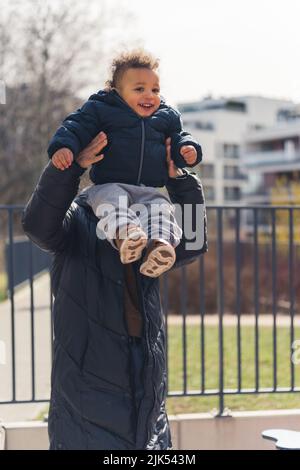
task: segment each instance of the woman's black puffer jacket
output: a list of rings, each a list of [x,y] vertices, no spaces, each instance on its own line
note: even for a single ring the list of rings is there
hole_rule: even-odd
[[[159,292],[159,280],[139,274],[140,260],[134,263],[138,292],[144,324],[143,342],[145,355],[145,365],[143,372],[144,395],[138,414],[135,413],[134,397],[130,382],[130,368],[129,339],[125,323],[123,300],[124,270],[117,251],[105,240],[96,237],[96,225],[98,220],[80,195],[74,200],[83,170],[75,161],[68,170],[60,171],[49,161],[23,214],[23,227],[25,232],[38,246],[54,254],[51,276],[54,296],[54,356],[51,383],[51,399],[49,415],[49,433],[51,449],[95,449],[99,450],[166,449],[171,447],[169,424],[165,408],[166,386],[165,327]],[[193,174],[186,173],[182,178],[168,179],[167,188],[173,203],[192,205],[194,218],[196,205],[204,203],[202,186],[199,179]],[[207,250],[206,219],[196,229],[204,232],[204,244],[195,251],[186,249],[184,237],[176,249],[177,260],[175,267],[191,261]]]

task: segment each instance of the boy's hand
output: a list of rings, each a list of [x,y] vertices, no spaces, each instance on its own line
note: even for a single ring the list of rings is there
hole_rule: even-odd
[[[190,165],[194,164],[196,162],[197,158],[197,152],[194,146],[190,145],[184,145],[186,146],[182,146],[180,150],[180,153],[186,162],[187,163]]]
[[[67,169],[72,163],[74,158],[71,150],[67,148],[61,148],[55,152],[51,159],[54,166],[59,169],[62,170]]]

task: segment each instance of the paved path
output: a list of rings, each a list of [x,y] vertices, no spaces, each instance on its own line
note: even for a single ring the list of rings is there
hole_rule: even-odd
[[[50,322],[49,275],[43,274],[34,280],[34,303],[35,307],[34,320],[35,374],[35,394],[37,399],[47,399],[49,395],[51,358]],[[31,326],[30,303],[30,290],[28,284],[15,291],[14,301],[15,305],[15,346],[16,382],[16,398],[22,400],[30,400],[32,396],[31,371]],[[0,401],[12,400],[12,353],[11,349],[12,339],[11,316],[11,304],[9,300],[0,304],[0,327],[1,357],[5,351],[5,358],[0,357]],[[45,403],[39,404],[18,404],[0,405],[0,420],[7,421],[33,419],[46,407]]]

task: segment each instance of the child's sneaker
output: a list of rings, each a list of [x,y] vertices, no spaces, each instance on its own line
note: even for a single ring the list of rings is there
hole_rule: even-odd
[[[174,247],[166,240],[161,239],[159,240],[154,240],[149,246],[145,255],[144,260],[140,267],[140,272],[145,275],[151,277],[158,277],[164,272],[170,269],[173,265],[176,259],[176,255]]]
[[[119,249],[121,262],[125,264],[133,262],[137,260],[141,257],[142,252],[145,247],[147,243],[147,236],[141,228],[137,226],[127,226],[120,229],[116,239],[116,243]],[[122,237],[122,234],[126,235],[126,239]],[[124,230],[127,230],[127,234],[124,234]]]

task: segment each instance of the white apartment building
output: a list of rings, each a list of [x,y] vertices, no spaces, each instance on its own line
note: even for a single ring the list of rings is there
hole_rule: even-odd
[[[278,113],[278,122],[274,125],[264,129],[249,132],[246,137],[242,152],[241,163],[248,176],[248,183],[244,193],[244,201],[248,204],[255,204],[284,203],[294,202],[290,183],[292,181],[300,182],[300,106],[285,107]],[[281,191],[274,192],[274,186],[280,177],[283,186]]]
[[[242,195],[246,188],[247,182],[246,173],[242,173],[240,166],[241,149],[247,134],[251,131],[261,129],[275,125],[279,109],[292,105],[290,101],[273,99],[256,96],[243,96],[245,97],[225,98],[220,99],[206,98],[199,102],[185,103],[178,104],[178,108],[182,115],[184,128],[191,133],[201,144],[203,151],[203,162],[198,165],[195,170],[199,173],[204,185],[206,200],[211,204],[224,205],[241,203]]]

